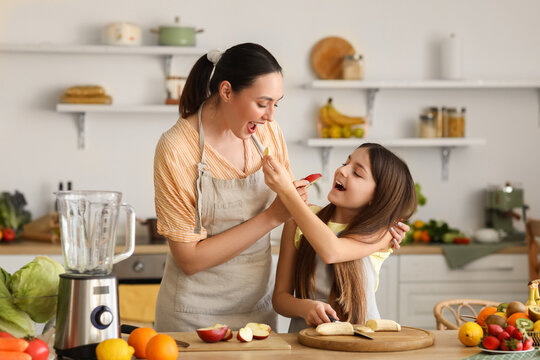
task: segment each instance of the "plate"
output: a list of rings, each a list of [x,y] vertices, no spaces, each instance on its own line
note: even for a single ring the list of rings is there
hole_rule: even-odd
[[[533,346],[531,349],[519,351],[513,351],[495,350],[490,350],[485,348],[481,346],[479,346],[480,349],[485,352],[495,354],[508,354],[525,353],[530,352],[535,350],[535,348]]]

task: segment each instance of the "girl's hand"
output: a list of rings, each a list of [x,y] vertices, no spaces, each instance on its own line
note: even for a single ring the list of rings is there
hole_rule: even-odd
[[[397,225],[390,228],[390,232],[393,237],[392,241],[392,245],[395,249],[399,249],[401,241],[405,238],[406,233],[410,230],[410,227],[406,224],[405,224],[400,221],[395,224]]]
[[[275,160],[270,154],[264,157],[262,164],[263,166],[263,172],[265,176],[265,183],[275,192],[279,195],[284,193],[288,191],[296,191],[296,187],[301,187],[307,185],[308,182],[304,180],[297,181],[294,183],[291,181],[289,173],[282,164]]]
[[[327,313],[333,317],[337,320],[339,320],[337,314],[333,308],[328,304],[320,301],[310,300],[306,300],[304,311],[307,313],[303,316],[307,325],[311,327],[315,327],[320,324],[330,322]]]

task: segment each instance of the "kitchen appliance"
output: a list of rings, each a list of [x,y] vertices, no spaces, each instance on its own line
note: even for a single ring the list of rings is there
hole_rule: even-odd
[[[497,230],[501,230],[505,232],[508,238],[515,239],[524,238],[524,233],[516,231],[513,220],[523,220],[523,224],[526,222],[526,211],[528,206],[524,204],[524,200],[523,189],[513,186],[510,182],[506,182],[504,186],[492,186],[487,189],[485,206],[486,210],[486,226]],[[521,215],[514,210],[521,209]]]
[[[197,29],[193,27],[179,26],[180,19],[177,15],[175,18],[175,23],[171,25],[159,26],[159,29],[151,29],[152,33],[158,34],[158,44],[164,46],[196,46],[196,34],[205,31],[202,29]]]
[[[122,193],[110,191],[62,191],[56,193],[60,227],[62,248],[66,273],[60,275],[56,321],[55,349],[59,359],[96,359],[95,350],[98,343],[106,339],[120,337],[120,328],[116,277],[111,274],[114,264],[126,259],[133,253],[135,245],[135,213],[131,205],[121,204]],[[125,210],[127,215],[125,247],[123,252],[115,254],[116,227],[120,210]]]
[[[103,28],[102,33],[102,42],[107,45],[123,45],[134,46],[141,45],[141,28],[137,25],[132,23],[124,22],[115,22],[107,25]]]

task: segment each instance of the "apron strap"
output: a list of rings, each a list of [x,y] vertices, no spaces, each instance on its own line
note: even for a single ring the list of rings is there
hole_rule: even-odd
[[[197,166],[198,172],[198,176],[196,182],[196,195],[197,197],[196,202],[195,225],[194,234],[201,234],[202,228],[201,222],[202,196],[202,183],[201,179],[207,167],[205,160],[205,152],[204,150],[205,146],[204,133],[202,125],[202,113],[203,103],[200,107],[198,111],[199,140],[201,153],[201,159]]]

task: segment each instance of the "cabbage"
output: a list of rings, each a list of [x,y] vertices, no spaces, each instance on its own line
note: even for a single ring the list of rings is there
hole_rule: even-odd
[[[31,319],[38,323],[46,322],[52,318],[56,312],[57,297],[59,281],[59,274],[64,273],[64,269],[62,265],[48,257],[44,256],[39,256],[18,270],[11,276],[10,289],[13,296],[13,301],[18,308],[30,315]]]
[[[34,324],[29,315],[17,308],[11,301],[11,295],[7,286],[11,276],[8,272],[1,268],[0,269],[0,330],[9,332],[11,334],[16,337],[33,336],[35,335],[35,331]]]

